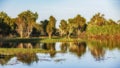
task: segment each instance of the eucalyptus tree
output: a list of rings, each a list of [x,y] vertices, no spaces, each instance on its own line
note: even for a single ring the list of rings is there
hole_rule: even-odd
[[[104,14],[102,14],[98,13],[94,15],[91,19],[89,23],[89,24],[101,26],[106,24],[106,19],[104,18]]]
[[[31,34],[32,37],[39,37],[40,35],[44,35],[44,30],[42,25],[38,23],[35,23],[33,27],[33,30]]]
[[[17,26],[17,29],[16,29],[21,38],[23,37],[27,37],[27,39],[30,35],[32,31],[34,24],[35,24],[38,17],[38,14],[36,12],[34,13],[28,10],[26,11],[24,11],[18,15],[16,22]]]
[[[8,35],[11,34],[14,29],[15,25],[14,19],[8,16],[7,13],[3,12],[0,12],[0,34],[4,35]]]
[[[84,28],[86,24],[86,19],[80,15],[77,15],[74,19],[74,23],[76,24],[74,24],[77,31],[77,36],[79,36],[80,32],[86,31],[85,30]]]
[[[55,28],[56,21],[55,17],[51,16],[50,15],[49,21],[46,28],[46,30],[47,34],[48,33],[50,39],[52,35],[52,34],[54,31],[56,27]]]
[[[110,19],[107,21],[107,25],[117,25],[117,24],[114,20]]]
[[[73,32],[75,29],[75,24],[74,19],[70,18],[69,20],[68,18],[68,23],[67,30],[68,34],[67,32],[67,37],[70,38],[70,36]]]
[[[41,21],[40,23],[43,29],[44,35],[47,35],[47,33],[46,29],[49,22],[48,20],[43,20],[45,21]]]
[[[67,21],[63,20],[61,20],[59,27],[60,35],[62,36],[67,34],[67,28],[68,26]]]
[[[78,36],[79,36],[80,32],[81,32],[85,31],[86,27],[86,19],[80,15],[77,15],[76,17],[68,19],[68,24],[67,28],[68,32],[68,39],[72,33],[73,33]]]

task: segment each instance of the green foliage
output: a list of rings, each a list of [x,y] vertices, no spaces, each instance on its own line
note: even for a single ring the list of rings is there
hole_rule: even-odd
[[[51,37],[51,36],[55,29],[56,19],[52,16],[50,16],[49,21],[47,25],[46,30],[49,36],[50,39]]]
[[[85,23],[86,25],[86,19],[80,15],[77,15],[74,19],[75,24],[76,28],[80,29],[80,27],[84,26]]]
[[[117,24],[114,20],[110,19],[109,19],[106,24],[107,25],[117,25]]]
[[[41,21],[40,24],[41,24],[43,29],[44,35],[47,35],[47,31],[46,30],[48,29],[46,29],[49,22],[48,20],[43,20],[45,21]]]
[[[80,32],[82,32],[86,30],[86,19],[80,15],[77,15],[77,16],[68,20],[68,37],[72,34],[74,33],[75,35],[79,36]]]
[[[63,20],[61,20],[59,28],[61,29],[59,29],[62,37],[64,35],[67,34],[67,28],[68,26],[67,21]]]
[[[87,31],[86,31],[88,35],[102,35],[100,34],[107,35],[113,35],[120,34],[120,25],[107,25],[101,26],[93,25],[89,24],[87,28]]]
[[[94,15],[91,19],[89,23],[89,24],[103,26],[101,25],[105,25],[106,21],[105,17],[104,19],[104,14],[102,14],[98,13]]]
[[[28,10],[26,11],[25,11],[19,14],[16,22],[17,26],[17,31],[21,38],[22,37],[29,37],[32,31],[34,24],[35,24],[38,17],[38,14],[36,13],[34,13]]]
[[[33,27],[33,30],[31,34],[32,37],[39,37],[39,36],[44,34],[44,30],[42,25],[38,23],[35,23]]]
[[[86,33],[87,32],[86,34],[90,36],[98,36],[96,35],[101,36],[107,36],[111,37],[120,35],[120,25],[118,25],[115,21],[111,19],[107,20],[105,19],[103,13],[102,16],[99,12],[98,14],[95,14],[92,18],[88,24],[88,25]]]
[[[7,13],[3,12],[0,12],[0,34],[2,34],[4,36],[11,34],[14,34],[15,32],[15,27],[16,29],[15,23],[15,19],[13,17],[13,19],[8,16]]]
[[[70,19],[69,18],[68,23],[69,21],[67,29],[68,31],[68,38],[70,38],[70,36],[73,32],[75,28],[74,21],[74,19]]]
[[[26,38],[30,37],[28,36],[37,37],[42,36],[46,36],[48,35],[50,39],[53,36],[57,36],[61,35],[63,38],[63,36],[67,36],[68,38],[73,37],[79,37],[87,35],[85,34],[90,35],[102,35],[100,36],[105,35],[120,35],[120,21],[119,19],[116,23],[115,21],[111,19],[107,20],[108,19],[104,18],[104,15],[99,13],[95,14],[91,19],[87,25],[86,23],[86,19],[80,15],[78,15],[73,18],[69,18],[68,21],[67,21],[63,19],[60,23],[59,28],[56,28],[56,20],[54,16],[50,16],[49,19],[50,20],[44,20],[39,23],[36,23],[36,21],[38,18],[38,14],[35,12],[34,14],[32,11],[29,10],[25,11],[24,11],[19,14],[17,18],[11,18],[11,17],[7,15],[8,14],[4,12],[0,12],[0,38],[3,37],[15,37],[19,35],[20,35],[21,38],[25,37]],[[87,31],[86,29],[87,27]]]

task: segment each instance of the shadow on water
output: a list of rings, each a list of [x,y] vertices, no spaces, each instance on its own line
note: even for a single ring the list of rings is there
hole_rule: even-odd
[[[112,50],[116,49],[120,50],[120,42],[110,41],[87,41],[85,42],[64,42],[48,43],[42,43],[38,42],[40,43],[35,42],[29,43],[16,43],[10,42],[8,43],[4,42],[0,42],[0,48],[24,48],[37,49],[35,48],[39,49],[38,48],[45,50],[48,50],[49,51],[48,55],[49,53],[49,58],[53,58],[57,57],[56,54],[60,54],[63,53],[65,54],[70,53],[70,55],[75,55],[75,56],[80,58],[81,57],[85,54],[88,54],[88,50],[92,56],[96,61],[100,61],[104,60],[105,55],[107,50],[113,51]],[[39,58],[39,56],[37,56],[37,53],[32,52],[34,53],[19,53],[14,55],[10,55],[0,54],[0,64],[3,65],[7,65],[8,62],[14,57],[18,58],[17,59],[17,61],[24,63],[28,65],[30,65],[34,62],[38,63],[37,62],[42,58]],[[59,60],[56,61],[59,62]],[[61,43],[59,44],[56,43]],[[71,57],[74,58],[76,57]]]

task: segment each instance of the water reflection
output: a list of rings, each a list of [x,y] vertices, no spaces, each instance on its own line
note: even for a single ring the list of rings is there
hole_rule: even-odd
[[[31,63],[36,62],[37,63],[39,59],[38,58],[36,54],[34,53],[18,53],[20,54],[12,55],[6,55],[0,54],[0,64],[3,65],[8,65],[8,63],[12,58],[16,57],[17,59],[17,61],[19,61],[28,65],[33,64]],[[10,64],[15,65],[13,63]]]
[[[38,58],[36,54],[34,53],[27,53],[21,54],[22,53],[16,55],[17,59],[17,60],[21,62],[29,65],[34,62],[38,62]]]
[[[101,46],[95,45],[91,45],[93,46],[89,46],[90,51],[93,56],[97,61],[104,60],[105,51],[103,47]]]
[[[84,42],[71,42],[69,47],[69,51],[75,54],[79,57],[81,57],[86,51],[86,43]]]
[[[13,56],[8,56],[1,54],[0,55],[0,63],[1,65],[5,65],[9,62],[11,58],[15,57]]]
[[[55,43],[43,43],[45,44],[41,45],[41,48],[47,50],[51,51],[50,52],[50,57],[54,57],[56,53]]]
[[[67,52],[67,50],[69,43],[63,42],[62,42],[60,46],[61,51],[63,52]]]
[[[33,48],[32,44],[30,43],[26,43],[22,44],[24,43],[20,43],[15,47],[18,48]]]
[[[77,57],[81,57],[85,54],[91,53],[89,54],[97,61],[99,61],[104,60],[106,52],[106,51],[111,50],[117,49],[120,50],[120,43],[118,42],[104,41],[100,42],[102,41],[90,41],[86,42],[65,42],[49,43],[34,43],[36,42],[32,43],[12,43],[0,42],[0,48],[28,48],[32,49],[39,48],[44,50],[48,50],[49,51],[48,55],[49,53],[49,58],[54,58],[58,57],[55,55],[60,54],[64,54],[62,53],[66,54],[71,53],[68,55],[73,55]],[[5,65],[14,57],[18,58],[16,60],[23,63],[30,65],[34,62],[38,63],[36,62],[40,61],[41,58],[35,53],[20,53],[15,55],[10,56],[2,54],[0,54],[0,63],[1,65]],[[54,60],[57,61],[61,61],[59,60]],[[62,58],[60,59],[64,59],[64,60],[66,59]],[[71,58],[76,58],[74,57],[73,57]],[[58,43],[60,44],[57,44]]]

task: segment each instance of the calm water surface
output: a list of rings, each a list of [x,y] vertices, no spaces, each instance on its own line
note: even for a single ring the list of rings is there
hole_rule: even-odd
[[[96,42],[90,41],[92,42],[65,42],[47,43],[16,43],[10,42],[12,43],[1,42],[0,45],[1,48],[38,48],[46,50],[50,50],[52,52],[48,53],[40,53],[32,54],[32,56],[23,54],[23,55],[16,56],[12,56],[0,57],[0,68],[120,68],[120,43],[118,42],[112,42],[108,41],[102,42]]]

